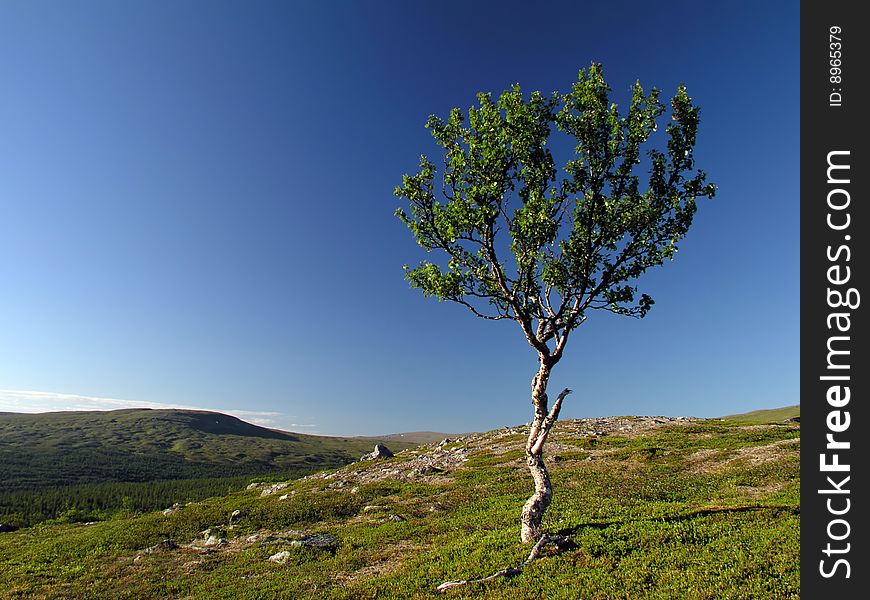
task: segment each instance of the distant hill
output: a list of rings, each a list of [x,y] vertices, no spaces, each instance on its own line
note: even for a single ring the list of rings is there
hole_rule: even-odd
[[[745,413],[730,415],[721,418],[739,421],[761,423],[780,422],[800,416],[800,404],[778,408],[757,410]]]
[[[375,439],[327,437],[285,432],[260,427],[222,413],[186,410],[126,409],[117,411],[61,412],[36,414],[0,413],[0,478],[6,491],[109,482],[139,482],[163,479],[182,479],[262,474],[300,470],[308,471],[346,464],[372,450]],[[390,441],[391,449],[400,450],[417,444],[397,439]]]
[[[366,436],[357,439],[376,439],[383,440],[387,442],[397,442],[399,447],[402,443],[418,444],[429,444],[440,441],[446,438],[455,438],[466,434],[459,434],[439,432],[422,431],[416,432],[409,432],[389,434],[375,437]]]

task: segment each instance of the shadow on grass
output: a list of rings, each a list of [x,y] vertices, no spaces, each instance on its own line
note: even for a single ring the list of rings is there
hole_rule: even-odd
[[[702,517],[719,514],[733,514],[768,511],[772,511],[775,517],[781,514],[787,514],[800,515],[800,507],[774,506],[748,506],[744,507],[721,507],[700,509],[683,514],[648,518],[619,519],[608,521],[583,523],[575,526],[563,528],[553,532],[557,535],[568,537],[575,535],[584,529],[597,529],[602,530],[614,526],[618,526],[633,523],[654,522],[673,523],[687,521]]]

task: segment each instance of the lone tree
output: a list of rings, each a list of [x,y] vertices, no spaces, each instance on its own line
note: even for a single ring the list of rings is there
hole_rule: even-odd
[[[524,452],[536,489],[522,509],[521,538],[524,543],[542,540],[542,518],[552,498],[552,488],[542,451],[569,389],[564,389],[550,406],[546,388],[553,368],[561,359],[570,336],[595,309],[642,319],[654,301],[635,287],[635,280],[648,269],[674,257],[678,243],[691,226],[698,197],[714,197],[715,188],[695,166],[693,154],[700,113],[681,84],[670,102],[672,121],[666,127],[667,144],[653,145],[641,156],[665,109],[655,87],[647,94],[638,82],[631,87],[631,102],[624,117],[609,100],[610,89],[598,63],[581,70],[569,93],[546,96],[536,91],[526,100],[517,85],[495,100],[490,93],[477,94],[478,105],[465,113],[454,107],[446,120],[432,115],[425,124],[445,155],[441,171],[425,156],[421,156],[417,175],[404,175],[394,194],[408,201],[411,214],[400,208],[395,213],[427,251],[440,251],[441,264],[425,261],[415,268],[405,267],[407,280],[425,295],[461,304],[482,319],[515,321],[538,356],[539,368],[533,378],[531,396],[534,414]],[[574,145],[574,154],[559,171],[547,144],[555,128]],[[638,170],[648,172],[647,190],[642,191]]]

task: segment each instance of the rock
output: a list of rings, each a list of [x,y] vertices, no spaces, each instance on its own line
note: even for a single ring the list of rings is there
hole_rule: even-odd
[[[412,469],[411,472],[414,475],[431,475],[442,474],[447,472],[444,468],[434,465],[425,465],[424,466]]]
[[[440,442],[439,442],[438,446],[441,447],[451,442],[451,439],[449,438],[445,438]]]
[[[392,514],[388,516],[380,519],[379,520],[380,523],[391,522],[403,522],[407,520],[399,515]]]
[[[152,553],[160,551],[170,550],[174,550],[178,547],[176,543],[171,540],[166,539],[144,550],[145,553]]]
[[[327,534],[312,534],[297,540],[290,541],[291,546],[297,547],[316,548],[327,550],[335,550],[338,545],[338,541],[334,536]]]
[[[264,532],[258,532],[253,534],[246,537],[244,542],[247,544],[253,544],[261,541],[271,536],[267,536]]]
[[[163,516],[168,516],[173,514],[177,512],[182,508],[180,504],[176,503],[175,502],[172,506],[162,511]]]
[[[289,496],[288,494],[284,494],[279,497],[279,500],[284,501],[282,500],[286,500],[290,497]]]
[[[281,551],[269,557],[268,561],[280,564],[285,564],[292,554],[288,551]]]
[[[287,482],[280,482],[282,483],[277,483],[270,486],[263,490],[260,495],[263,497],[271,495],[288,487],[289,483]]]
[[[310,535],[305,530],[286,530],[282,532],[271,534],[260,533],[246,538],[249,544],[257,543],[261,546],[266,546],[276,544],[292,544],[297,539]]]
[[[207,547],[212,546],[221,546],[227,544],[227,540],[213,535],[209,535],[209,537],[203,542],[203,546]]]
[[[365,513],[365,512],[369,512],[387,510],[388,508],[387,506],[381,505],[368,505],[363,507],[362,511]]]
[[[370,455],[372,459],[390,458],[394,456],[393,452],[388,449],[385,445],[381,444],[376,444],[374,450]]]
[[[246,488],[246,490],[253,490],[265,484],[261,482],[251,482]]]
[[[237,509],[232,512],[229,519],[229,524],[232,525],[239,522],[244,514],[239,510]]]
[[[281,537],[299,537],[309,535],[307,531],[303,530],[288,529],[277,533],[274,535]]]

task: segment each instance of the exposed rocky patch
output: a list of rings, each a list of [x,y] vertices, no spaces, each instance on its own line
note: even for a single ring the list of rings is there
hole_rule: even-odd
[[[482,434],[470,434],[453,439],[446,438],[435,444],[431,444],[399,452],[389,460],[372,461],[372,455],[367,455],[357,462],[332,472],[319,473],[306,476],[301,480],[329,482],[325,489],[344,489],[352,492],[357,485],[389,479],[427,483],[446,483],[451,481],[450,473],[463,467],[471,455],[483,452],[499,454],[523,450],[529,428],[528,424],[522,426],[505,428]],[[616,435],[627,437],[636,437],[647,434],[652,429],[668,425],[686,425],[697,423],[699,419],[688,417],[643,417],[615,417],[561,421],[557,423],[545,447],[545,455],[551,457],[561,452],[576,451],[577,447],[562,442],[569,440]],[[248,489],[257,489],[262,486],[261,496],[268,496],[287,487],[289,482],[275,484],[251,484]],[[596,451],[589,451],[594,458]]]
[[[701,449],[690,454],[687,458],[691,465],[689,472],[694,473],[715,473],[723,471],[741,462],[750,466],[755,466],[779,459],[788,448],[800,443],[800,439],[788,439],[757,446],[748,446],[729,452],[711,449]],[[756,428],[760,426],[750,426]]]

